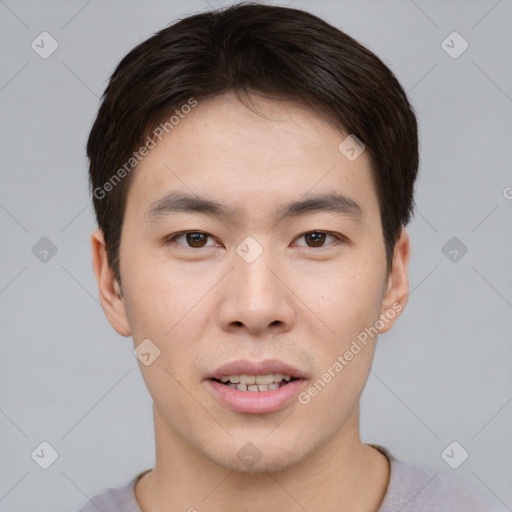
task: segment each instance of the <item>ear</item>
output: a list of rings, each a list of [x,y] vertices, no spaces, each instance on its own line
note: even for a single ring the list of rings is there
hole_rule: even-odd
[[[121,291],[108,262],[106,247],[103,232],[97,228],[91,235],[92,255],[93,268],[96,278],[101,304],[104,312],[109,322],[118,333],[123,336],[131,336],[125,308],[124,299],[122,298]]]
[[[410,256],[410,243],[409,236],[405,228],[402,228],[400,238],[395,246],[392,267],[388,278],[386,291],[383,298],[380,317],[383,321],[384,327],[378,331],[382,334],[390,330],[403,309],[405,309],[408,301],[409,289],[408,267]]]

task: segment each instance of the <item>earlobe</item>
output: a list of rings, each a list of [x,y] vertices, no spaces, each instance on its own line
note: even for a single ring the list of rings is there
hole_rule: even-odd
[[[400,237],[395,247],[392,268],[388,280],[386,291],[382,302],[381,313],[381,317],[384,315],[388,320],[380,331],[381,334],[390,330],[400,313],[406,307],[409,293],[409,289],[408,268],[410,256],[410,241],[409,236],[405,228],[402,228]]]
[[[131,336],[125,306],[120,287],[115,278],[108,262],[107,252],[103,232],[97,228],[91,235],[92,257],[93,268],[96,278],[101,304],[104,312],[109,322],[118,333],[123,336]]]

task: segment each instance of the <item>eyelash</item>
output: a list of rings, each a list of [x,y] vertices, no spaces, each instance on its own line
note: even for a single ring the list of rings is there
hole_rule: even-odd
[[[326,234],[327,236],[331,236],[343,243],[349,241],[343,235],[336,233],[328,231],[320,230],[313,230],[304,233],[298,236],[295,240],[297,240],[309,234],[317,233]],[[176,239],[182,236],[189,234],[201,234],[205,235],[209,238],[214,238],[213,236],[205,232],[199,231],[184,231],[168,236],[170,237],[165,238],[164,243],[169,244],[176,241]],[[328,247],[330,244],[317,247],[313,247],[305,245],[301,246],[312,249],[322,249]],[[213,246],[208,246],[196,248],[183,244],[179,244],[184,246],[185,248],[198,250]]]

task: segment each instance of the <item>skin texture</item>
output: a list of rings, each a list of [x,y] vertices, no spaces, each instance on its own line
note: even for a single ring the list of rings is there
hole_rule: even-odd
[[[102,231],[92,233],[93,264],[103,308],[114,329],[123,336],[133,336],[135,346],[148,338],[160,349],[160,355],[150,366],[138,365],[154,402],[156,466],[139,480],[134,491],[143,512],[170,510],[231,511],[242,510],[376,511],[384,495],[390,474],[386,457],[359,440],[359,400],[371,368],[377,336],[370,338],[367,344],[307,405],[295,400],[277,412],[256,415],[237,413],[220,404],[205,385],[206,375],[228,361],[278,359],[299,368],[307,377],[304,389],[316,382],[350,346],[354,339],[390,310],[406,308],[408,289],[409,238],[405,228],[396,247],[391,274],[386,274],[385,250],[377,197],[366,153],[351,162],[337,149],[345,135],[315,111],[298,104],[253,97],[261,116],[253,112],[230,93],[201,102],[138,164],[127,198],[120,252],[122,291],[118,296],[113,275],[108,265]],[[180,212],[151,223],[146,214],[149,206],[173,190],[212,199],[240,211],[236,216],[220,219],[199,213]],[[275,222],[275,209],[294,200],[333,190],[346,194],[362,207],[360,221],[334,212],[317,212]],[[251,235],[264,251],[254,262],[248,263],[236,253],[236,246]],[[248,441],[255,445],[262,457],[249,469],[236,455]],[[212,236],[190,248],[184,236],[166,244],[165,238],[182,231],[203,232]],[[303,234],[321,230],[345,236],[343,241],[327,235],[322,247]],[[384,333],[393,327],[398,311],[379,331]]]

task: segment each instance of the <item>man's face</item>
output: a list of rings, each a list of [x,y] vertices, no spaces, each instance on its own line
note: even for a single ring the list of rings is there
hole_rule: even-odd
[[[352,439],[358,434],[358,402],[368,376],[374,352],[376,322],[387,315],[380,332],[388,331],[404,304],[408,250],[403,250],[393,284],[386,274],[385,250],[378,204],[366,153],[351,161],[337,148],[346,136],[313,111],[294,104],[258,99],[256,105],[268,118],[255,114],[229,93],[198,104],[138,165],[128,194],[120,250],[122,297],[111,312],[130,326],[127,332],[112,322],[121,334],[132,334],[136,347],[145,339],[152,354],[156,346],[161,353],[149,366],[139,365],[154,403],[157,446],[183,450],[198,461],[207,459],[226,468],[242,471],[277,471],[302,461],[333,442]],[[266,374],[257,381],[277,383],[266,391],[246,391],[235,389],[240,374]],[[161,202],[169,194],[214,202],[231,214],[215,215],[211,209],[189,208],[185,200]],[[356,202],[329,208],[310,201],[335,194]],[[287,211],[287,205],[298,202],[308,204]],[[220,368],[230,363],[236,364],[229,370]],[[398,296],[403,304],[394,308]],[[273,366],[258,366],[272,360]]]

